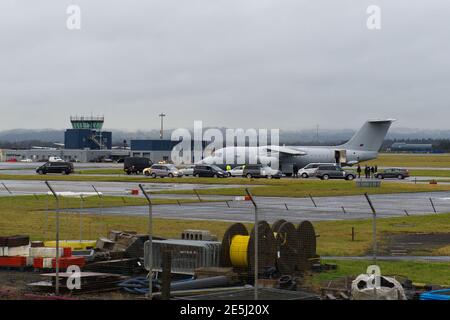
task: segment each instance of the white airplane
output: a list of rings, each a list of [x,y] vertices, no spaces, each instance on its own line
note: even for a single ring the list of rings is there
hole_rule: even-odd
[[[227,147],[215,150],[211,155],[198,162],[204,164],[215,164],[222,167],[261,163],[272,165],[277,162],[276,167],[277,165],[284,174],[292,174],[294,166],[298,168],[302,168],[310,163],[337,163],[344,166],[349,166],[354,165],[360,162],[377,158],[378,152],[391,125],[394,119],[388,119],[384,120],[369,120],[354,135],[349,141],[341,145],[335,146],[284,146],[272,145],[253,147]]]

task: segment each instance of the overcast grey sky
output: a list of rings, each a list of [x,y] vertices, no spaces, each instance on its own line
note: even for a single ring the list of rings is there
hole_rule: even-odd
[[[167,128],[192,127],[194,120],[203,120],[206,126],[308,129],[320,124],[321,128],[357,128],[368,118],[393,117],[399,120],[396,126],[449,129],[450,109],[450,0],[413,1],[409,0],[367,1],[363,0],[218,0],[1,0],[0,8],[0,130],[16,128],[66,128],[71,114],[106,115],[105,127],[134,130],[159,128],[158,112],[165,111]],[[81,30],[69,31],[66,27],[66,7],[75,3],[81,7]],[[381,30],[375,31],[366,29],[367,7],[372,4],[381,6]]]

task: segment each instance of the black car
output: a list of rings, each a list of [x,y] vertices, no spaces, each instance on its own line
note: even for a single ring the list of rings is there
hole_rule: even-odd
[[[244,166],[243,172],[243,176],[249,178],[281,178],[282,174],[280,170],[275,170],[268,166],[260,164],[249,164]]]
[[[74,172],[74,168],[72,163],[68,162],[65,162],[59,161],[57,162],[47,162],[43,165],[37,168],[36,171],[39,174],[55,173],[70,174]]]
[[[375,178],[381,179],[388,178],[394,178],[403,179],[409,177],[410,175],[408,170],[404,169],[389,168],[376,173],[375,174]]]
[[[321,180],[336,179],[340,179],[351,180],[355,179],[355,174],[344,171],[340,166],[336,165],[319,165],[319,166],[314,175],[318,178],[323,179]]]
[[[194,167],[193,176],[196,177],[227,177],[228,173],[217,166],[215,165],[197,165]]]
[[[142,173],[144,169],[151,167],[152,163],[150,159],[142,157],[128,157],[124,159],[124,171],[128,174],[137,174]]]

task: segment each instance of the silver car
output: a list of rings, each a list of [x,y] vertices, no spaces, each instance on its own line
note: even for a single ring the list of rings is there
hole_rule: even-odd
[[[237,177],[242,177],[243,175],[244,166],[236,166],[236,167],[232,169],[227,171],[228,172],[230,176]]]
[[[167,177],[171,178],[176,177],[182,177],[183,173],[177,169],[175,165],[171,164],[155,164],[148,168],[144,169],[143,173],[147,176],[149,176],[153,178],[160,177]]]
[[[194,169],[195,165],[186,165],[179,168],[179,171],[185,176],[193,176]]]

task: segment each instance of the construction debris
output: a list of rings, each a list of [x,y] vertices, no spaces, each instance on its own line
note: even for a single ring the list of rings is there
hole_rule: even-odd
[[[353,300],[406,300],[406,296],[404,290],[402,286],[398,281],[391,277],[383,276],[377,276],[373,274],[360,274],[352,283],[351,292]],[[376,277],[379,277],[380,281],[380,287],[377,287],[376,281]]]

